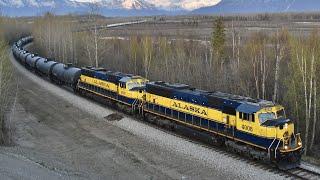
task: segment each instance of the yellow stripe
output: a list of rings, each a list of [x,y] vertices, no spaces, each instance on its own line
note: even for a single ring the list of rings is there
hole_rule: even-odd
[[[229,124],[227,124],[221,121],[218,121],[218,120],[207,117],[202,116],[202,117],[196,114],[191,113],[189,112],[181,111],[181,109],[172,109],[172,107],[166,106],[162,104],[156,103],[149,101],[146,102],[152,104],[160,106],[162,106],[169,109],[174,110],[194,116],[205,119],[211,121],[222,124],[227,125]],[[270,138],[256,134],[244,131],[240,129],[236,129],[239,131],[245,133],[261,138],[270,139],[268,140],[273,140],[274,138],[275,137],[271,138]],[[230,125],[231,126],[236,127],[236,125]],[[210,109],[209,107],[209,110],[216,110],[214,109]],[[166,98],[164,99],[168,99],[170,98]],[[155,96],[152,94],[151,94],[151,95]],[[161,97],[160,95],[159,97]],[[218,111],[217,109],[216,111]],[[239,141],[241,141],[240,139]]]
[[[152,111],[147,110],[143,110],[154,114],[155,114],[159,116],[161,116],[178,122],[186,125],[189,126],[199,129],[209,132],[220,135],[226,137],[230,139],[234,139],[234,140],[242,142],[259,148],[262,149],[266,150],[266,148],[262,146],[256,145],[246,141],[230,136],[224,134],[209,130],[210,129],[207,129],[197,126],[192,125],[176,119],[174,118],[169,117]]]
[[[93,85],[97,87],[102,88],[106,90],[112,91],[113,92],[117,92],[118,87],[117,85],[112,83],[108,81],[102,80],[95,78],[83,75],[81,75],[80,78],[80,82],[87,84]]]
[[[91,92],[100,96],[102,96],[115,101],[125,104],[129,106],[131,106],[131,104],[121,101],[118,100],[114,98],[107,96],[104,95],[91,90],[86,89],[86,88],[81,87],[77,86],[81,89],[83,89],[87,91]]]

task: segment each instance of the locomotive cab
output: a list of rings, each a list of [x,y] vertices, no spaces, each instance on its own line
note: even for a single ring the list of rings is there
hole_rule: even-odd
[[[267,152],[268,156],[271,161],[276,163],[280,169],[287,169],[291,168],[296,167],[300,164],[301,155],[303,151],[301,137],[300,139],[300,134],[294,132],[294,124],[292,120],[286,118],[284,107],[275,104],[271,102],[263,101],[253,103],[244,103],[237,107],[237,128],[240,132],[239,137],[261,149],[263,149]]]
[[[256,113],[260,126],[260,135],[270,138],[273,138],[279,140],[279,142],[277,145],[277,149],[278,149],[282,152],[288,152],[293,151],[302,147],[302,143],[301,141],[300,134],[295,134],[294,129],[294,124],[292,120],[286,118],[285,112],[283,107],[281,106],[276,106],[272,107],[267,107],[262,109]]]
[[[131,76],[133,77],[127,76],[129,77],[123,77],[123,78],[119,80],[119,94],[124,96],[130,98],[141,100],[143,100],[144,93],[145,89],[145,86],[148,80],[139,76]]]
[[[286,169],[294,167],[300,165],[300,158],[303,151],[301,138],[299,133],[295,133],[294,128],[294,124],[292,120],[286,118],[285,112],[283,106],[274,106],[272,107],[267,107],[262,109],[256,113],[260,126],[260,135],[273,139],[268,148],[268,152],[271,159],[278,162],[277,163],[280,169]]]

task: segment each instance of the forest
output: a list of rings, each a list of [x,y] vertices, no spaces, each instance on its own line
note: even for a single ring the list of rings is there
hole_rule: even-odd
[[[93,13],[83,17],[71,16],[58,16],[48,13],[42,16],[32,19],[12,19],[6,20],[7,25],[4,31],[7,42],[11,42],[16,38],[29,33],[35,36],[34,51],[51,58],[66,63],[72,63],[76,66],[88,66],[103,67],[109,70],[125,72],[143,76],[151,80],[158,80],[188,84],[196,88],[211,91],[218,91],[252,97],[253,98],[270,100],[285,106],[287,116],[294,121],[296,130],[302,134],[306,149],[305,153],[309,155],[315,155],[320,144],[318,115],[320,104],[319,92],[320,44],[320,36],[318,27],[311,28],[308,32],[292,32],[293,27],[281,22],[293,21],[297,19],[308,20],[312,23],[319,16],[318,14],[270,15],[265,14],[253,16],[217,17],[219,16],[182,18],[181,23],[173,24],[174,30],[168,30],[167,35],[157,28],[173,17],[153,17],[151,22],[126,29],[101,29],[101,24],[107,24],[114,20],[106,19]],[[208,36],[188,36],[186,27],[192,27],[191,33],[197,34],[202,29],[203,22],[209,23]],[[251,32],[240,31],[237,26],[245,22],[252,25],[257,23],[263,27]],[[266,30],[268,26],[273,28],[272,32]],[[4,78],[0,75],[0,84]],[[0,74],[3,67],[0,63]],[[278,24],[275,28],[273,24]]]

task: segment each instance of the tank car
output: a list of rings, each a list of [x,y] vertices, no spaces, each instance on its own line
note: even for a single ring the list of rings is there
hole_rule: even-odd
[[[18,60],[21,64],[21,61],[22,55],[26,53],[27,52],[23,50],[21,49],[20,49],[17,55]]]
[[[26,62],[25,64],[27,68],[31,70],[35,70],[35,67],[38,60],[42,58],[36,55],[38,54],[32,54],[27,56],[26,55],[26,59],[25,63]]]
[[[23,46],[33,41],[33,37],[32,36],[28,36],[28,37],[23,38],[18,41],[20,46],[22,47]]]
[[[25,65],[27,56],[30,56],[32,54],[27,51],[21,51],[19,55],[19,59],[21,64]]]
[[[21,56],[24,52],[25,54],[25,51],[19,48],[18,49],[16,52],[16,57],[19,63],[21,63]]]
[[[35,67],[35,71],[36,73],[41,75],[44,76],[49,77],[52,71],[53,66],[57,64],[58,64],[58,63],[49,59],[41,58],[36,62]]]
[[[22,41],[20,40],[16,42],[16,45],[20,48],[22,44]]]
[[[50,79],[60,85],[65,85],[72,88],[73,88],[74,91],[76,88],[76,86],[81,75],[81,69],[74,67],[73,68],[71,64],[64,65],[66,64],[59,63],[55,65],[54,65],[52,69],[52,72],[50,76]]]

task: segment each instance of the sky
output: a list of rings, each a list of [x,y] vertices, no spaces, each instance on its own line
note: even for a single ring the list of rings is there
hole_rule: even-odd
[[[176,6],[182,7],[182,8],[191,10],[206,6],[211,6],[216,4],[220,2],[222,0],[143,0],[145,1],[155,5],[157,7],[168,8]],[[98,2],[102,0],[75,0],[73,1],[84,2]],[[133,1],[131,0],[124,0],[127,1]]]

